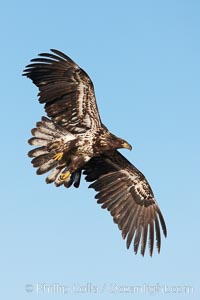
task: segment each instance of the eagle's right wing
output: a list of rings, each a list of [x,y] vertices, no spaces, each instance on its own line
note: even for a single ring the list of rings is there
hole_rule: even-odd
[[[40,90],[39,97],[39,103],[45,103],[45,109],[48,115],[54,122],[63,127],[72,133],[82,133],[92,128],[101,127],[101,122],[96,102],[93,84],[91,80],[84,70],[83,70],[72,60],[68,56],[57,50],[50,50],[54,53],[45,53],[39,54],[40,57],[31,60],[31,64],[27,65],[23,75],[31,79],[33,82]]]
[[[117,151],[113,151],[106,154],[92,159],[86,164],[84,173],[88,182],[94,181],[89,187],[93,188],[98,192],[95,198],[99,200],[96,202],[102,204],[101,208],[107,208],[113,217],[114,221],[122,232],[122,236],[126,240],[127,248],[129,248],[133,239],[133,244],[134,252],[138,253],[139,244],[141,244],[141,254],[144,255],[147,241],[148,239],[150,255],[153,253],[154,239],[154,232],[155,235],[158,252],[160,251],[161,243],[160,225],[165,236],[167,235],[167,231],[164,219],[155,199],[152,191],[144,175],[137,169]]]

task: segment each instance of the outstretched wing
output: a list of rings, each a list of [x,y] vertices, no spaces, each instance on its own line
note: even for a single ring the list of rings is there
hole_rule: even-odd
[[[122,236],[126,241],[127,248],[129,248],[133,240],[133,245],[134,251],[136,254],[141,243],[141,254],[144,255],[147,241],[149,242],[149,246],[150,256],[153,252],[154,241],[155,237],[158,251],[160,251],[161,243],[160,225],[165,236],[167,235],[167,231],[164,219],[155,199],[152,191],[147,181],[142,173],[138,170],[117,151],[114,151],[102,156],[96,157],[90,160],[85,167],[84,173],[88,182],[94,181],[89,187],[93,188],[98,192],[95,198],[98,199],[97,203],[102,204],[101,208],[107,208],[113,217],[114,221],[122,232]]]
[[[39,103],[45,103],[45,109],[49,117],[55,122],[73,133],[83,133],[89,129],[99,127],[101,126],[101,122],[95,98],[93,83],[84,70],[83,70],[67,56],[60,51],[51,49],[54,54],[48,53],[42,53],[38,55],[41,57],[30,60],[32,63],[26,66],[23,75],[31,79],[35,85],[39,88]]]

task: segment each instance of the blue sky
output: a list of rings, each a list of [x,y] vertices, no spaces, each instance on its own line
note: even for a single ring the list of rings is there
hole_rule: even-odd
[[[155,1],[104,1],[9,1],[0,4],[1,47],[1,203],[0,220],[1,244],[0,250],[1,282],[1,299],[12,299],[148,299],[152,297],[153,286],[161,287],[154,294],[155,299],[199,299],[199,209],[199,184],[200,148],[199,133],[200,89],[199,85],[200,73],[200,1]],[[167,224],[168,238],[163,241],[160,256],[155,253],[153,257],[135,255],[131,250],[127,251],[117,227],[107,211],[102,210],[96,203],[93,190],[87,190],[87,184],[82,180],[80,189],[64,189],[45,184],[44,176],[36,176],[26,153],[31,149],[27,143],[31,129],[44,113],[43,108],[37,101],[37,90],[30,81],[20,75],[26,64],[40,52],[46,52],[51,48],[56,48],[71,56],[90,76],[94,83],[99,108],[103,121],[113,133],[126,139],[133,145],[133,152],[123,150],[124,155],[145,174],[152,187]],[[48,285],[65,287],[65,294],[46,290]],[[189,292],[177,292],[177,286],[191,286]],[[133,286],[140,286],[140,291],[134,293],[130,291]],[[125,286],[129,288],[129,293],[125,293]]]

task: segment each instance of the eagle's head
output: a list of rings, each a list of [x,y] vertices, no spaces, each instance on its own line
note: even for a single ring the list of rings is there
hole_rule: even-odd
[[[121,140],[121,147],[119,148],[125,148],[131,150],[132,150],[132,146],[126,141],[122,139]]]
[[[132,146],[125,140],[118,137],[112,134],[111,133],[109,137],[108,141],[109,139],[110,148],[115,149],[125,148],[131,150],[132,150]]]

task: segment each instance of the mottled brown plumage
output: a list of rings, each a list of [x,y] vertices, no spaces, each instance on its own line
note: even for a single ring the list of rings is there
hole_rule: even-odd
[[[152,191],[144,175],[119,153],[117,149],[122,148],[132,149],[130,144],[112,134],[101,121],[96,103],[94,89],[92,82],[88,75],[75,63],[68,56],[57,50],[51,50],[53,53],[41,53],[39,58],[33,59],[31,64],[27,66],[23,74],[32,80],[39,89],[39,102],[45,104],[45,110],[49,118],[43,117],[41,121],[36,123],[36,128],[32,129],[33,137],[29,140],[30,144],[37,147],[27,153],[32,159],[33,166],[37,168],[37,174],[43,174],[50,171],[46,179],[46,183],[53,183],[57,186],[63,185],[69,188],[73,183],[75,187],[79,187],[82,172],[87,181],[91,183],[89,187],[93,188],[98,192],[95,197],[100,205],[110,212],[122,233],[122,237],[126,239],[127,249],[133,243],[134,252],[137,253],[141,244],[141,254],[144,255],[147,241],[149,242],[149,251],[152,256],[155,239],[159,253],[161,245],[160,225],[165,236],[167,232],[165,223]]]

